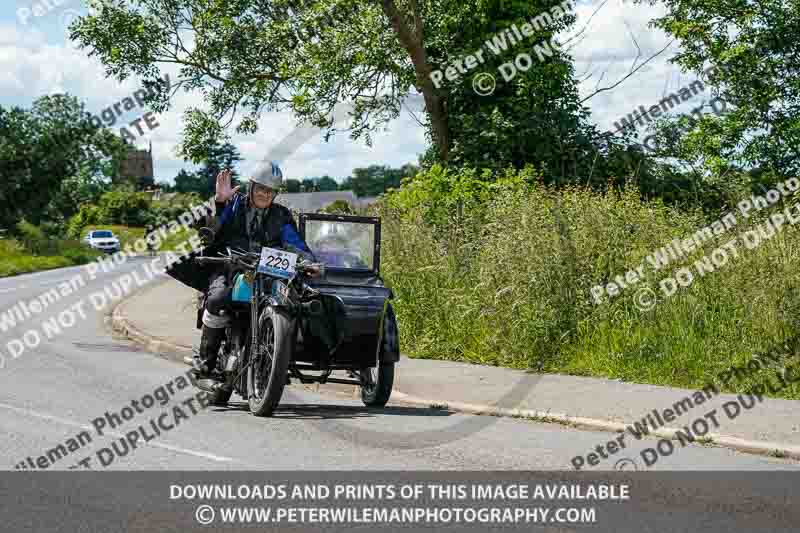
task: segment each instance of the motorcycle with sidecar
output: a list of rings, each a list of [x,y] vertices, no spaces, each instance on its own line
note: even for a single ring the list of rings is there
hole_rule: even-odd
[[[393,386],[395,365],[399,360],[399,331],[391,302],[393,295],[380,276],[380,218],[309,213],[299,215],[299,232],[320,263],[302,261],[291,249],[263,248],[260,253],[231,249],[220,255],[191,257],[197,266],[224,265],[232,288],[231,319],[217,359],[216,379],[197,379],[197,386],[211,394],[212,404],[226,404],[234,392],[247,400],[251,412],[258,416],[271,416],[280,401],[285,385],[295,379],[302,383],[337,383],[360,386],[363,404],[382,408],[389,400]],[[206,296],[200,295],[196,327],[201,328]],[[313,279],[308,272],[319,267],[323,275]],[[331,375],[338,371],[345,372],[345,376]]]

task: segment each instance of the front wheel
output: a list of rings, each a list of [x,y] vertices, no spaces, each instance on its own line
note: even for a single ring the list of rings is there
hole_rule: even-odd
[[[271,415],[281,399],[282,393],[287,380],[288,370],[294,346],[294,337],[295,325],[293,320],[271,307],[267,307],[262,312],[259,318],[259,343],[261,347],[261,353],[259,357],[255,358],[249,366],[247,376],[248,401],[251,412],[256,416],[266,417]],[[254,347],[251,347],[251,357],[255,357]]]
[[[395,350],[398,345],[398,328],[393,310],[390,304],[387,310],[384,320],[381,344],[374,367],[366,367],[361,369],[361,396],[363,404],[370,407],[384,407],[390,398],[393,387],[395,363],[382,361],[384,354],[391,350]]]

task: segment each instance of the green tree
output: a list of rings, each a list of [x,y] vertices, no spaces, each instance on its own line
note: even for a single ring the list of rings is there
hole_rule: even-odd
[[[338,183],[334,179],[327,175],[325,175],[318,181],[317,186],[319,190],[325,192],[330,191],[334,191],[338,190]]]
[[[202,194],[207,191],[206,177],[193,172],[191,173],[182,168],[175,177],[174,191],[181,193],[193,193]]]
[[[429,58],[437,64],[446,65],[458,58],[466,57],[486,47],[487,40],[498,49],[506,48],[505,52],[497,54],[485,53],[485,61],[473,74],[491,74],[494,78],[491,94],[479,94],[472,86],[473,81],[481,79],[471,76],[451,82],[444,78],[442,90],[446,95],[446,121],[452,147],[447,160],[459,167],[491,168],[495,174],[510,166],[520,169],[529,164],[541,169],[551,180],[559,182],[573,181],[576,176],[588,177],[597,152],[587,109],[581,105],[572,60],[567,49],[559,50],[571,43],[563,38],[558,46],[558,35],[570,29],[576,21],[574,14],[568,12],[540,28],[517,49],[507,42],[506,31],[514,25],[518,28],[535,16],[557,12],[561,3],[553,0],[523,1],[489,0],[473,10],[461,9],[441,21],[451,39],[432,42],[428,49]],[[529,53],[532,63],[529,69],[516,71],[510,82],[499,75],[501,65],[513,62],[516,51]],[[438,145],[434,144],[424,158],[426,167],[443,159]]]
[[[663,140],[685,160],[689,161],[705,176],[720,178],[728,169],[742,166],[770,168],[783,177],[796,176],[800,168],[800,38],[800,12],[797,3],[779,0],[665,0],[666,15],[654,20],[654,26],[679,39],[682,47],[672,60],[687,70],[699,74],[711,66],[715,67],[706,78],[728,105],[728,113],[720,117],[708,116],[687,125],[686,120],[668,122],[661,130]],[[676,129],[682,127],[686,131],[676,136]]]
[[[99,201],[99,206],[100,210],[99,214],[101,223],[108,224],[119,224],[133,226],[143,226],[149,219],[149,214],[151,206],[151,201],[148,195],[144,193],[118,190],[114,190],[104,194]]]
[[[51,195],[51,201],[45,210],[46,216],[45,218],[52,221],[63,222],[76,213],[77,206],[96,203],[102,195],[111,189],[111,183],[104,175],[92,173],[88,168],[82,168],[75,174],[64,179],[61,183],[57,193]]]
[[[353,181],[352,177],[348,176],[347,178],[342,181],[339,185],[338,190],[343,191],[349,190],[353,190]]]
[[[294,179],[289,179],[285,181],[286,192],[291,193],[296,193],[300,192],[301,186],[301,181]]]
[[[160,188],[163,193],[167,193],[178,192],[175,187],[177,186],[166,181],[158,181],[155,183],[155,187]]]
[[[92,126],[82,105],[75,97],[60,94],[38,98],[30,110],[15,107],[10,109],[0,108],[0,201],[5,206],[0,212],[0,227],[9,228],[23,218],[36,226],[45,221],[62,221],[78,211],[80,203],[96,199],[119,168],[119,163],[127,149],[123,142],[109,131]]]
[[[216,176],[222,169],[231,168],[234,180],[239,176],[236,165],[241,159],[238,151],[230,142],[221,145],[217,144],[211,146],[202,160],[202,167],[196,171],[191,173],[182,168],[175,178],[174,191],[182,193],[196,193],[205,198],[209,197],[215,193]]]
[[[362,137],[371,145],[370,132],[399,116],[404,99],[415,91],[423,96],[427,123],[437,158],[447,162],[461,123],[449,118],[452,98],[458,111],[476,105],[478,100],[458,96],[472,91],[472,76],[435,86],[431,75],[478,49],[493,32],[509,28],[559,4],[556,0],[488,0],[479,3],[454,0],[296,0],[208,2],[204,0],[177,0],[165,2],[104,6],[96,16],[81,19],[72,26],[72,38],[91,48],[112,75],[121,78],[134,74],[146,77],[145,85],[153,87],[152,109],[159,112],[168,108],[171,90],[159,83],[158,63],[181,66],[182,79],[177,82],[187,89],[203,89],[205,106],[187,110],[185,135],[180,152],[194,161],[202,160],[213,143],[225,136],[225,128],[243,114],[234,127],[237,133],[255,133],[262,110],[291,109],[298,118],[332,132],[334,109],[340,102],[354,102],[349,130],[354,139]],[[565,58],[560,55],[545,67],[535,63],[523,87],[527,95],[544,88],[534,112],[560,111],[573,118],[578,111],[572,86],[563,86]],[[505,136],[512,139],[514,112],[526,111],[524,95],[505,108],[491,123],[477,117],[466,125],[474,131],[501,123]],[[565,28],[575,19],[566,15],[535,36],[537,41]],[[569,133],[575,122],[555,117],[545,123],[554,124],[551,135]],[[527,111],[521,117],[532,132],[539,117]],[[193,42],[191,52],[183,44],[187,38]]]
[[[196,172],[197,179],[204,185],[200,190],[196,191],[204,197],[209,197],[215,193],[216,182],[216,178],[220,171],[228,168],[232,170],[232,178],[236,180],[239,176],[236,165],[241,159],[238,149],[230,143],[225,143],[221,145],[215,144],[211,146],[202,161],[202,168]]]
[[[411,165],[406,165],[400,168],[393,168],[383,165],[372,165],[366,168],[357,168],[353,170],[353,176],[347,180],[347,186],[351,188],[357,196],[362,197],[377,196],[383,194],[391,189],[396,189],[400,188],[403,177],[413,177],[418,170],[418,167]]]

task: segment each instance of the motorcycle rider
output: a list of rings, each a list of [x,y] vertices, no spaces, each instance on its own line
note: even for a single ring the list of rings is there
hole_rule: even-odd
[[[240,187],[231,188],[231,171],[227,169],[221,171],[216,178],[216,191],[215,198],[217,222],[213,245],[242,249],[259,252],[263,246],[279,248],[294,247],[302,259],[313,261],[315,257],[300,236],[290,210],[284,206],[273,202],[283,181],[282,171],[275,162],[271,162],[250,178],[247,196],[239,193]],[[214,379],[212,374],[229,319],[225,311],[231,300],[232,290],[223,267],[211,271],[208,282],[206,305],[202,318],[202,332],[199,353],[192,359],[197,378]],[[313,269],[311,276],[319,275],[319,269]]]

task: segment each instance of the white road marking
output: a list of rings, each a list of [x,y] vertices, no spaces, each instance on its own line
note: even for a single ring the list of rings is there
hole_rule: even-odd
[[[0,403],[0,408],[5,409],[20,414],[32,417],[86,430],[95,430],[93,426],[83,424],[51,415],[13,406],[8,404]],[[219,462],[229,462],[236,461],[232,458],[214,455],[210,453],[192,450],[158,442],[145,442],[145,444],[179,453],[212,460]],[[119,438],[125,438],[124,434],[108,431],[103,434]]]

